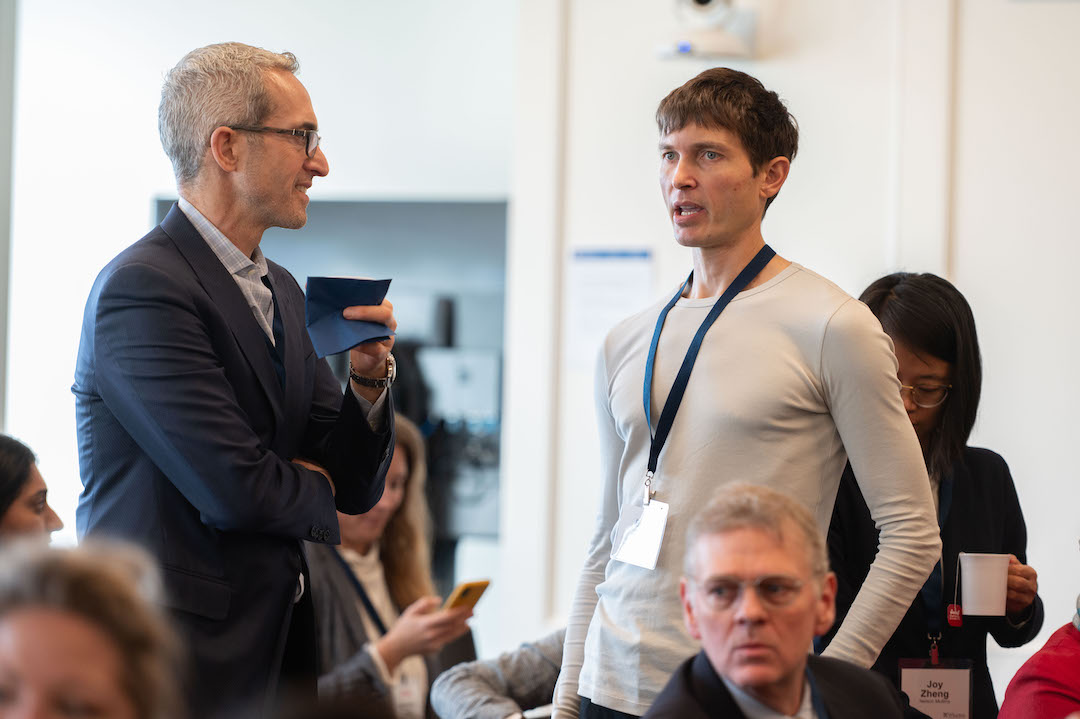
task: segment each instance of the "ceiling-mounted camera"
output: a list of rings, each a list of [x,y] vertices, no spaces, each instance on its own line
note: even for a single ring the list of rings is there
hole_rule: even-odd
[[[661,47],[662,56],[725,57],[749,57],[753,55],[757,21],[757,14],[755,10],[743,7],[737,0],[674,0],[676,14],[681,29],[674,41]]]
[[[717,26],[722,24],[732,12],[732,0],[676,0],[676,8],[681,20],[690,24],[699,25]]]

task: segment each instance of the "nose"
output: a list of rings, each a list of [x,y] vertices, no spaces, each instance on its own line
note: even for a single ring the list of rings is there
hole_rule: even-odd
[[[320,146],[313,156],[306,161],[305,166],[311,171],[313,175],[322,177],[327,175],[329,171],[328,162]]]
[[[760,623],[767,617],[767,611],[753,586],[743,586],[736,600],[735,609],[735,616],[737,622],[744,623]]]
[[[900,394],[906,410],[909,414],[914,412],[918,408],[913,399],[913,392],[910,388],[902,387],[900,391]]]
[[[696,186],[696,177],[693,171],[692,164],[685,158],[680,158],[675,165],[672,171],[671,178],[672,185],[677,188],[691,188]]]
[[[62,520],[50,506],[46,505],[47,514],[46,519],[46,528],[49,533],[52,533],[58,531],[64,527]]]

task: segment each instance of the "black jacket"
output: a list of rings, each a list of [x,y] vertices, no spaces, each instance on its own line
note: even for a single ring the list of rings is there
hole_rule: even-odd
[[[808,665],[826,708],[830,719],[898,719],[903,716],[902,702],[898,692],[877,674],[840,660],[811,656]],[[680,665],[642,719],[670,718],[683,719],[746,719],[703,651]]]
[[[1000,456],[988,450],[968,447],[952,469],[953,493],[951,508],[941,531],[943,550],[943,591],[942,612],[953,600],[958,552],[1010,553],[1026,564],[1026,527],[1008,466]],[[878,534],[850,466],[845,469],[833,513],[828,540],[831,567],[838,577],[837,620],[832,631],[818,642],[818,651],[824,648],[843,620],[867,574],[877,550]],[[951,627],[942,619],[942,637],[938,644],[941,658],[965,658],[973,660],[973,719],[992,719],[997,716],[998,707],[986,662],[986,635],[990,633],[1001,647],[1021,646],[1036,636],[1043,623],[1043,604],[1037,595],[1025,623],[1016,628],[1004,617],[964,617],[962,627]],[[873,667],[899,685],[898,661],[903,658],[928,658],[929,647],[925,608],[921,597],[917,597]],[[957,594],[962,605],[962,593]]]

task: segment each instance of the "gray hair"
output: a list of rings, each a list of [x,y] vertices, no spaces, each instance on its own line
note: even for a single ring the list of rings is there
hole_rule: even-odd
[[[0,622],[8,613],[28,608],[46,608],[74,614],[98,628],[113,641],[121,662],[119,681],[122,689],[131,701],[138,719],[175,719],[184,715],[176,678],[181,666],[181,644],[159,605],[161,598],[161,583],[154,561],[140,549],[130,545],[92,540],[76,548],[56,549],[38,542],[17,542],[7,546],[0,553]]]
[[[824,538],[812,515],[804,505],[787,495],[764,486],[741,483],[725,485],[713,500],[691,520],[687,533],[684,560],[684,575],[694,577],[696,570],[694,555],[695,546],[701,537],[744,529],[756,529],[764,531],[783,541],[785,526],[794,526],[799,532],[806,548],[812,576],[816,579],[823,579],[830,569]]]
[[[224,125],[257,125],[274,110],[270,94],[266,88],[265,72],[272,71],[298,72],[299,65],[294,55],[288,52],[276,53],[239,43],[232,42],[206,46],[189,52],[166,75],[159,107],[159,133],[163,147],[172,164],[178,185],[182,186],[197,178],[213,130]]]

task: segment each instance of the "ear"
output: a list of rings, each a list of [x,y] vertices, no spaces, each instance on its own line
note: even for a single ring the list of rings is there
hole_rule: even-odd
[[[694,639],[701,640],[701,635],[694,613],[694,609],[689,594],[688,582],[685,576],[680,579],[679,592],[683,610],[684,621],[688,631]]]
[[[835,600],[837,592],[837,578],[834,572],[830,572],[824,577],[820,596],[816,599],[814,637],[823,635],[831,629],[835,621]]]
[[[780,156],[773,159],[766,164],[761,173],[762,178],[761,187],[761,194],[763,199],[767,199],[775,196],[780,190],[788,176],[790,168],[790,161],[787,157]]]
[[[210,156],[220,169],[225,172],[233,172],[238,169],[239,161],[246,148],[240,140],[240,133],[225,126],[220,126],[212,132],[208,151]]]

